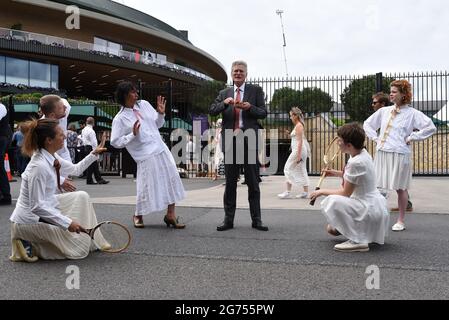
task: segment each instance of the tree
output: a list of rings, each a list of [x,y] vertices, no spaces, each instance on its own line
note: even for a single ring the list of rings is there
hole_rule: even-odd
[[[314,112],[315,113],[328,112],[332,109],[333,105],[333,101],[331,96],[327,92],[315,87],[310,88],[305,88],[299,92],[298,97],[299,108],[300,107],[304,113],[310,113]]]
[[[372,95],[376,93],[376,75],[370,75],[362,78],[353,80],[344,90],[341,96],[341,100],[344,107],[345,111],[349,116],[351,120],[361,122],[365,120],[373,113],[372,104]],[[391,78],[383,78],[382,85],[382,91],[389,94],[390,88],[390,83],[396,79]]]
[[[209,107],[214,101],[218,95],[220,91],[226,87],[225,83],[213,80],[206,83],[196,88],[196,89],[193,93],[191,102],[192,104],[191,113],[196,114],[208,114]]]
[[[270,105],[270,112],[289,112],[291,108],[298,105],[298,96],[299,92],[298,91],[288,87],[285,87],[275,90]]]

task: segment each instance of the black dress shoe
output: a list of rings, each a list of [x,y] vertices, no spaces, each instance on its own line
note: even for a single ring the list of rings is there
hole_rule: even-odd
[[[258,224],[253,223],[252,226],[252,228],[256,229],[260,231],[267,231],[270,229],[266,226],[262,225],[262,223],[256,223]]]
[[[86,182],[87,185],[95,185],[99,183],[95,182],[91,181],[93,182]]]
[[[226,223],[222,223],[224,224],[217,226],[217,231],[225,231],[231,229],[233,229],[233,224]]]
[[[111,181],[104,180],[100,180],[99,182],[98,180],[98,184],[107,184]]]

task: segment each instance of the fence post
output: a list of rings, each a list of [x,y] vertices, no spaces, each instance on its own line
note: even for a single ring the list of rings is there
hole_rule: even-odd
[[[167,85],[168,93],[166,107],[166,117],[168,121],[169,141],[169,146],[171,151],[173,144],[171,140],[171,134],[173,130],[172,125],[173,127],[172,118],[172,107],[173,99],[172,95],[173,87],[172,79],[168,79],[168,87]]]
[[[382,72],[376,74],[376,92],[380,92],[383,91],[382,85],[383,81],[383,76]]]

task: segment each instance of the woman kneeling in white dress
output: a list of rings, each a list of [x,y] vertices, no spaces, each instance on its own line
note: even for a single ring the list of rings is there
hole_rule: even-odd
[[[372,158],[364,147],[365,139],[365,132],[357,123],[343,125],[338,131],[339,146],[342,153],[348,153],[350,157],[344,171],[327,170],[326,176],[334,176],[343,177],[343,185],[342,189],[328,190],[324,189],[313,192],[310,198],[315,199],[321,196],[329,196],[321,202],[321,209],[328,222],[327,231],[332,235],[337,236],[341,234],[346,237],[348,241],[335,245],[334,249],[338,251],[351,252],[369,250],[368,243],[384,244],[384,239],[388,229],[389,215],[385,198],[380,193],[376,187],[376,177]]]
[[[98,159],[98,154],[106,150],[101,145],[83,160],[76,165],[61,158],[56,152],[64,146],[65,135],[56,120],[42,119],[29,121],[24,124],[25,135],[22,152],[28,156],[32,156],[31,160],[22,176],[22,180],[20,192],[16,207],[10,218],[11,224],[11,236],[12,250],[11,261],[19,261],[34,262],[39,258],[48,260],[61,259],[83,259],[92,251],[96,249],[84,228],[93,228],[97,223],[96,215],[87,193],[82,191],[63,194],[56,194],[57,188],[61,191],[59,176],[80,175],[92,163]],[[100,245],[108,246],[107,242],[100,241]]]

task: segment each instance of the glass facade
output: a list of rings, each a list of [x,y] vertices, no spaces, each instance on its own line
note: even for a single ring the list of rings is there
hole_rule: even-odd
[[[30,61],[30,82],[29,82],[31,87],[46,87],[50,85],[51,85],[50,70],[50,65],[48,64],[38,62]]]
[[[98,37],[94,37],[94,50],[103,52],[107,52],[115,55],[119,55],[120,50],[122,50],[122,46],[121,44],[106,40]]]
[[[32,87],[50,88],[59,89],[59,66],[46,63],[39,62],[5,56],[0,55],[0,83],[3,82],[14,85],[24,85]]]
[[[59,90],[59,66],[55,65],[51,65],[51,88],[53,88]]]
[[[6,80],[5,77],[6,73],[5,66],[5,57],[0,55],[0,83],[6,82],[4,81]]]
[[[14,85],[24,85],[29,86],[29,61],[10,57],[6,57],[6,83]]]

